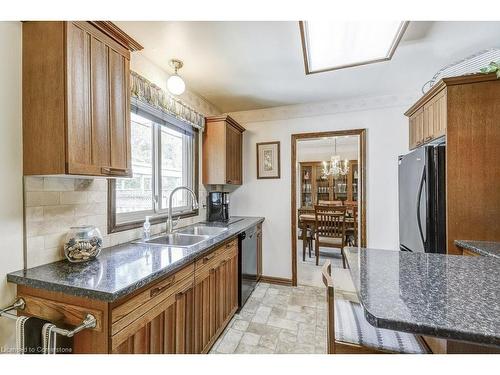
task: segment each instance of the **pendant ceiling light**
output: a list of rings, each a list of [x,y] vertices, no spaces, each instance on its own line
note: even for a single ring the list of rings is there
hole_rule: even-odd
[[[174,74],[169,77],[167,81],[167,87],[170,93],[174,95],[181,95],[185,90],[185,84],[182,78],[178,74],[178,70],[182,68],[183,62],[177,59],[173,59],[169,61],[169,65],[174,69]]]
[[[337,150],[336,148],[337,144],[337,140],[335,137],[334,142],[334,155],[331,156],[330,165],[328,166],[327,162],[323,160],[323,169],[322,173],[324,177],[325,176],[333,175],[334,178],[338,178],[338,177],[347,175],[349,171],[349,167],[348,160],[346,159],[342,161],[340,155],[337,154]]]

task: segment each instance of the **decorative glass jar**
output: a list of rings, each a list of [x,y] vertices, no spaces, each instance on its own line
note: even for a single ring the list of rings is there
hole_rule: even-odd
[[[71,262],[84,262],[96,258],[99,254],[101,250],[103,239],[99,229],[91,225],[87,225],[85,226],[79,226],[71,227],[66,239],[64,247],[64,252],[67,259]]]

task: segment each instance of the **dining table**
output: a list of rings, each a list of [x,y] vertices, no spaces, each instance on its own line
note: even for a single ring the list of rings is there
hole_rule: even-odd
[[[314,229],[316,222],[315,213],[314,208],[300,208],[298,211],[298,223],[301,230],[301,237],[303,249],[303,259],[305,262],[305,255],[308,241],[307,240],[307,231],[309,228],[314,234]],[[345,220],[346,226],[346,236],[354,233],[354,219],[351,214],[347,211]]]

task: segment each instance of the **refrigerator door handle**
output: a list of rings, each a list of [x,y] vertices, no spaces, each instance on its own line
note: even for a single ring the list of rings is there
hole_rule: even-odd
[[[417,221],[420,237],[421,238],[424,250],[425,252],[425,240],[423,235],[421,219],[420,212],[420,207],[422,192],[423,187],[426,180],[426,172],[424,167],[422,174],[421,180],[419,185],[417,202],[416,213],[417,217]]]

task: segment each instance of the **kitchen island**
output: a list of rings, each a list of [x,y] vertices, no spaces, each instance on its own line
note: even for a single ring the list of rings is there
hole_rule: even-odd
[[[360,248],[346,248],[345,253],[351,276],[357,293],[369,323],[377,327],[406,332],[448,340],[448,342],[464,342],[491,347],[493,352],[500,347],[500,260],[492,257],[471,257],[436,254],[416,253]]]
[[[54,322],[73,326],[79,324],[87,314],[91,314],[98,320],[95,328],[82,331],[74,337],[74,353],[202,353],[208,351],[232,317],[238,307],[238,235],[254,226],[260,231],[263,217],[242,217],[226,227],[224,231],[190,247],[176,247],[156,244],[130,243],[104,249],[99,258],[85,263],[71,263],[66,260],[8,274],[8,281],[18,284],[18,296],[25,300],[26,306],[20,314],[38,316]],[[206,226],[221,226],[207,223]],[[185,228],[194,227],[200,223]]]

